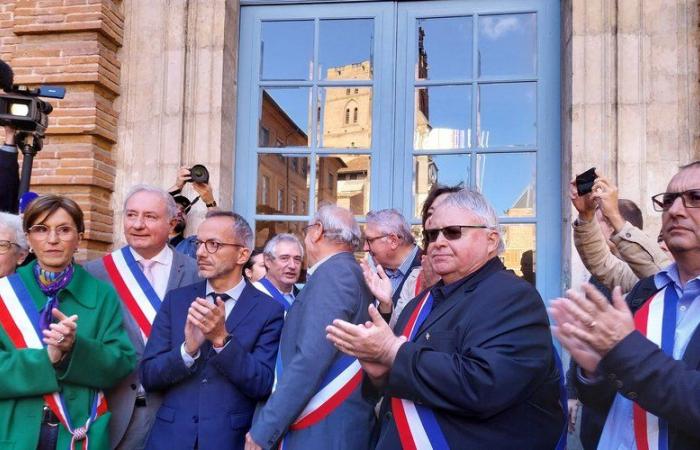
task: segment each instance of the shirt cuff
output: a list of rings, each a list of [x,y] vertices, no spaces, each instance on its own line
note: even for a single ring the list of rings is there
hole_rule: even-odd
[[[17,148],[15,145],[10,145],[2,144],[4,145],[0,146],[0,151],[4,151],[10,153],[18,153]]]
[[[190,356],[185,349],[185,344],[184,341],[180,348],[181,352],[181,356],[184,363],[187,368],[191,368],[199,357],[200,355],[200,351],[198,350],[194,357]]]
[[[224,350],[230,342],[230,339],[221,347],[212,346],[213,349],[217,354]],[[196,355],[199,356],[199,353]]]
[[[585,385],[594,385],[600,383],[605,377],[597,372],[593,378],[586,377],[582,371],[581,367],[576,367],[576,374],[578,381]]]

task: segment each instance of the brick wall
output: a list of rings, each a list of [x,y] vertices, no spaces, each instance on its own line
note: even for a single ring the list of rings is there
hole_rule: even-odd
[[[69,196],[79,203],[85,213],[87,231],[78,256],[80,260],[92,258],[109,249],[113,236],[113,219],[111,201],[115,178],[115,157],[117,137],[117,113],[114,107],[115,98],[119,95],[120,69],[116,51],[122,46],[124,22],[121,0],[6,0],[0,3],[0,58],[12,65],[15,75],[15,83],[32,85],[43,84],[63,85],[66,89],[66,97],[62,100],[51,100],[54,110],[50,117],[44,148],[35,159],[31,190],[43,193],[55,193]]]

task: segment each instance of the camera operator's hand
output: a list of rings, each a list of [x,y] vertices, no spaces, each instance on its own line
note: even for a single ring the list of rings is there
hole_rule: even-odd
[[[599,206],[602,213],[614,229],[615,233],[619,232],[625,224],[625,220],[620,213],[618,206],[618,189],[614,184],[604,177],[598,177],[594,183],[591,196]]]
[[[178,170],[177,176],[175,184],[168,189],[168,192],[178,192],[182,190],[184,186],[191,178],[190,171],[189,167],[185,166],[181,166]]]
[[[216,207],[213,192],[211,187],[208,183],[192,182],[192,188],[196,191],[200,198],[208,208],[212,208]]]
[[[15,144],[15,134],[16,130],[13,127],[9,126],[4,126],[4,131],[5,135],[4,140],[4,144],[14,146]]]
[[[572,203],[578,212],[581,219],[587,222],[593,221],[597,204],[590,193],[582,196],[579,196],[577,191],[575,178],[569,185],[569,195]]]

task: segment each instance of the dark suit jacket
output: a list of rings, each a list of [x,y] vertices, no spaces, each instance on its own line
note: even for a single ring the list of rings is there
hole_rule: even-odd
[[[392,299],[395,307],[398,301],[404,284],[409,275],[414,268],[422,266],[421,265],[422,252],[419,247],[409,269],[404,275],[400,283],[394,293],[393,292]]]
[[[122,440],[129,425],[133,412],[137,395],[138,381],[138,367],[116,386],[106,393],[109,409],[112,414],[110,422],[110,439],[111,447],[115,449]],[[173,260],[166,291],[201,281],[198,275],[196,261],[188,256],[173,251]],[[141,361],[145,346],[140,330],[127,308],[122,307],[124,327],[137,353],[137,361]],[[111,280],[105,269],[102,257],[85,264],[84,268],[94,277],[111,284]],[[161,398],[157,395],[149,395],[147,399],[147,407],[152,418],[160,406]],[[148,430],[141,431],[144,436]]]
[[[326,338],[325,328],[337,318],[354,323],[364,323],[369,317],[367,309],[372,297],[365,283],[361,270],[352,253],[344,252],[332,256],[313,273],[288,311],[281,339],[280,354],[284,369],[275,391],[256,417],[251,433],[255,441],[265,449],[273,448],[317,391],[331,365],[342,356]],[[373,404],[363,398],[360,389],[356,389],[340,406],[315,425],[290,433],[285,440],[285,450],[345,449],[350,450],[368,449],[374,418]]]
[[[576,376],[576,387],[581,401],[587,406],[598,410],[606,415],[617,392],[634,401],[647,411],[666,420],[669,427],[669,448],[673,450],[700,449],[700,375],[700,326],[692,336],[681,361],[676,360],[662,352],[660,348],[636,331],[624,338],[600,361],[599,369],[606,378],[599,383],[592,385],[581,383]],[[638,310],[657,290],[653,282],[653,276],[639,282],[627,296],[627,303],[633,311]]]
[[[18,154],[0,150],[0,211],[17,214],[19,202],[18,197],[20,180],[19,177]]]
[[[282,307],[248,283],[226,321],[226,326],[232,338],[218,355],[207,340],[200,349],[201,355],[190,368],[185,367],[181,354],[181,346],[184,341],[184,328],[189,307],[195,297],[205,297],[206,281],[168,292],[155,321],[140,367],[141,380],[146,390],[162,392],[164,398],[149,436],[147,449],[193,449],[197,441],[200,450],[243,449],[245,437],[251,423],[256,403],[268,396],[272,388],[274,367],[284,316]]]
[[[408,399],[432,409],[450,448],[539,450],[555,448],[563,430],[565,418],[560,402],[559,378],[546,311],[540,296],[531,284],[507,272],[499,260],[494,258],[475,273],[446,287],[441,282],[431,289],[436,303],[413,341],[402,345],[396,357],[384,391],[386,395],[380,415],[380,428],[377,449],[400,449],[401,445],[390,406],[391,397]],[[396,333],[401,332],[424,293],[407,305],[397,322]]]

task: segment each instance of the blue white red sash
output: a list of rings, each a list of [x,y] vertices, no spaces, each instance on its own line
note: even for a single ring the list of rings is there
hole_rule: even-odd
[[[291,306],[291,302],[276,288],[272,282],[265,277],[257,281],[265,288],[265,289],[270,296],[275,300],[284,308],[285,312],[287,312]]]
[[[130,313],[139,327],[145,341],[150,336],[152,324],[163,300],[158,296],[133,256],[129,246],[122,248],[104,256],[103,261],[106,271],[124,305]]]
[[[672,357],[675,340],[676,318],[678,296],[673,284],[669,284],[651,297],[635,315],[635,326],[638,331],[660,347],[663,352]],[[637,450],[668,450],[668,425],[666,421],[642,409],[638,404],[634,402],[633,411],[635,437]]]
[[[391,407],[403,450],[420,450],[439,449],[449,450],[449,446],[432,410],[408,400],[397,398],[391,398]],[[403,336],[407,337],[410,342],[416,337],[418,331],[428,316],[432,308],[433,300],[432,294],[428,291],[412,313],[402,332]]]
[[[0,279],[0,323],[8,336],[18,350],[25,349],[43,349],[42,335],[39,325],[39,313],[26,287],[18,274],[14,274]],[[80,427],[74,427],[67,406],[61,393],[57,392],[44,395],[44,400],[63,425],[72,436],[70,445],[70,449],[80,448],[87,450],[89,442],[88,433],[90,426],[97,418],[107,412],[107,403],[102,391],[95,391],[89,417],[84,425]]]

